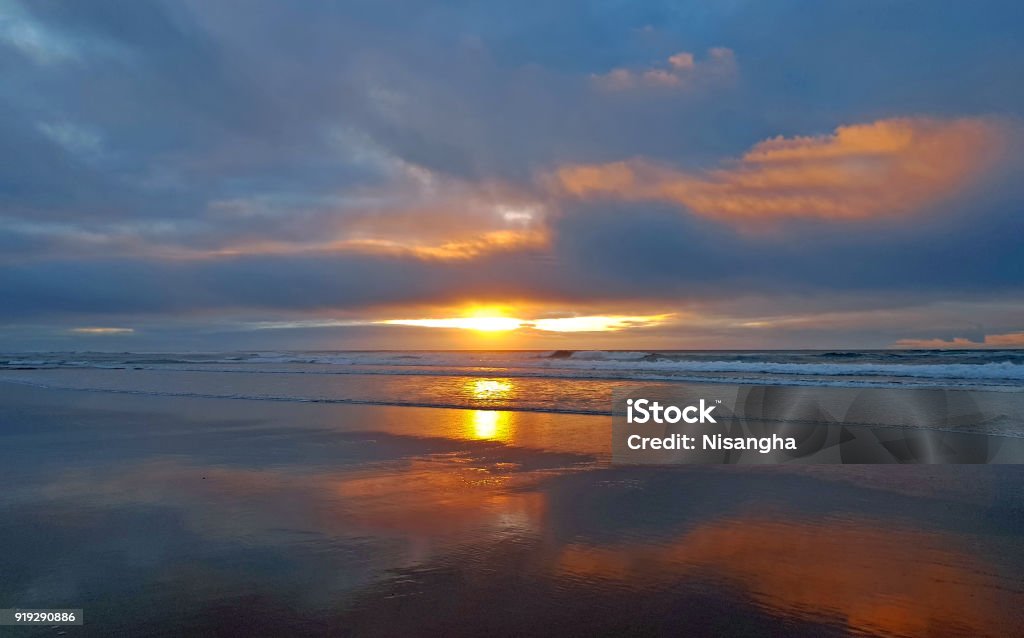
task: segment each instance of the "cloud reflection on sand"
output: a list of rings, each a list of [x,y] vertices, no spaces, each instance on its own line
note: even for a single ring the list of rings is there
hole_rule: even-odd
[[[488,566],[490,545],[504,538],[518,538],[530,548],[522,563],[532,579],[555,579],[571,590],[602,589],[612,585],[638,595],[688,580],[742,590],[770,614],[810,621],[837,620],[857,631],[894,636],[945,634],[993,636],[1021,621],[1019,610],[1024,598],[979,557],[970,553],[970,537],[915,528],[906,523],[859,517],[798,517],[787,511],[738,512],[694,524],[670,539],[624,531],[601,543],[557,533],[553,520],[574,520],[594,504],[585,498],[553,511],[546,484],[558,480],[558,470],[523,471],[520,464],[509,461],[486,462],[452,453],[332,473],[299,473],[290,468],[264,470],[192,466],[167,459],[82,474],[69,473],[47,490],[47,498],[86,501],[93,507],[162,506],[181,513],[186,527],[208,540],[240,542],[248,546],[357,546],[360,538],[387,538],[401,543],[370,561],[378,570],[409,569],[432,565],[451,565],[453,549],[463,555],[475,545],[473,569],[507,569],[501,562]],[[592,490],[601,490],[598,471],[590,482]],[[326,561],[341,567],[347,559],[339,555]],[[362,551],[379,553],[381,548],[364,545]]]
[[[337,472],[301,473],[292,468],[260,470],[219,466],[200,466],[164,459],[106,469],[66,472],[36,492],[37,497],[99,509],[146,505],[167,507],[182,513],[186,526],[209,537],[237,539],[244,537],[248,543],[270,545],[294,541],[287,530],[302,530],[307,536],[336,537],[387,534],[420,546],[424,540],[470,540],[483,534],[508,532],[538,533],[545,509],[543,494],[532,488],[551,470],[520,471],[523,466],[513,460],[485,461],[461,455],[440,455]]]
[[[780,614],[811,618],[835,616],[859,632],[897,636],[943,635],[947,632],[979,636],[999,636],[1021,619],[1018,609],[1024,598],[991,573],[988,567],[969,554],[966,539],[947,534],[894,526],[883,521],[864,519],[789,520],[752,514],[705,522],[666,544],[639,543],[603,546],[568,544],[557,559],[556,572],[578,579],[646,583],[648,587],[682,578],[709,578],[746,589],[758,603]]]

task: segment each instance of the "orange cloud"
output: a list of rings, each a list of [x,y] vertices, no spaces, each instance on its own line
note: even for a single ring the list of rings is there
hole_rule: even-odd
[[[331,246],[331,250],[350,249],[356,251],[375,253],[406,254],[425,259],[452,260],[472,259],[490,253],[520,250],[539,249],[545,247],[550,239],[545,229],[534,230],[498,230],[484,233],[477,237],[432,243],[423,243],[412,240],[390,240],[368,239],[337,242]]]
[[[636,69],[616,68],[604,74],[595,74],[591,76],[593,82],[600,89],[612,91],[621,91],[642,88],[676,88],[732,80],[736,74],[735,54],[732,50],[724,47],[716,47],[708,50],[706,58],[698,62],[691,52],[679,52],[669,57],[665,64],[655,67]]]
[[[324,210],[306,215],[307,232],[293,233],[288,238],[233,242],[208,252],[213,255],[262,254],[287,254],[317,252],[348,252],[390,254],[440,260],[465,260],[492,253],[545,248],[549,241],[546,205],[530,192],[507,183],[495,181],[474,182],[441,176],[417,167],[414,178],[403,178],[393,184],[349,192],[343,201],[350,204],[341,206],[338,211]],[[267,214],[258,208],[253,212],[251,202],[230,200],[217,203],[216,212],[234,217]],[[302,223],[303,213],[295,215]]]
[[[787,138],[778,137],[758,143],[745,155],[721,168],[702,172],[687,172],[641,159],[596,165],[576,165],[559,168],[554,181],[565,193],[578,197],[601,197],[672,202],[702,216],[732,221],[764,220],[786,218],[863,219],[910,213],[935,204],[979,183],[1003,156],[1007,127],[998,121],[982,118],[940,119],[919,117],[882,120],[867,124],[840,126],[831,135]]]
[[[467,260],[493,253],[540,249],[548,246],[549,236],[546,229],[539,228],[534,230],[500,230],[485,232],[476,237],[447,240],[430,238],[418,239],[410,237],[350,239],[330,239],[318,242],[263,241],[232,245],[226,248],[201,253],[197,256],[277,255],[344,252],[416,257],[420,259],[450,261]]]
[[[971,340],[963,338],[954,338],[950,340],[936,339],[906,339],[895,342],[897,347],[920,349],[966,349],[989,348],[1017,348],[1024,347],[1024,332],[1017,332],[997,335],[986,335],[981,342]]]

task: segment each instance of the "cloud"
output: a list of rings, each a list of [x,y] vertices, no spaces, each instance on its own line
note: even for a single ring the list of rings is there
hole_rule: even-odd
[[[983,118],[944,119],[921,117],[906,117],[838,127],[832,134],[819,136],[778,137],[759,142],[739,159],[707,172],[686,171],[643,159],[588,165],[568,165],[556,170],[555,181],[565,193],[582,198],[606,197],[631,201],[641,200],[670,202],[702,216],[733,222],[745,222],[786,218],[808,218],[853,220],[901,215],[920,211],[981,183],[1004,155],[1012,127],[1003,121]]]
[[[163,215],[138,216],[133,219],[81,215],[74,219],[0,215],[0,241],[5,234],[14,244],[33,244],[36,256],[71,257],[143,256],[178,259],[201,259],[229,255],[288,255],[348,252],[408,256],[434,260],[467,260],[494,252],[535,251],[549,246],[548,203],[524,186],[495,179],[470,181],[406,163],[390,168],[375,181],[304,193],[270,187],[205,201],[200,214],[183,215],[176,219]],[[70,130],[60,129],[62,146],[73,146],[83,154],[90,150]]]
[[[977,341],[958,337],[947,340],[943,339],[904,339],[896,342],[895,347],[919,349],[969,349],[992,348],[1024,348],[1024,331],[1004,334],[985,335],[981,341]]]
[[[102,140],[99,134],[94,131],[66,122],[42,122],[38,124],[38,130],[47,137],[70,153],[85,157],[96,156],[102,153]]]
[[[68,41],[34,21],[16,4],[4,1],[0,6],[0,44],[5,44],[38,64],[52,64],[77,58],[77,53]]]
[[[542,230],[531,231],[502,230],[487,232],[475,238],[446,241],[435,244],[370,239],[345,241],[335,244],[333,248],[341,250],[351,250],[356,252],[379,253],[398,255],[408,255],[423,259],[452,260],[471,260],[490,253],[501,252],[518,252],[543,249],[547,247],[549,239],[548,234]]]
[[[385,184],[351,188],[305,206],[287,199],[282,202],[260,197],[218,200],[210,204],[211,217],[224,224],[217,244],[197,256],[226,255],[294,254],[324,252],[375,253],[418,257],[424,259],[467,260],[494,252],[531,251],[548,247],[548,205],[521,187],[495,180],[470,181],[440,174],[420,166],[408,165],[398,174],[391,175]]]
[[[697,61],[692,53],[683,51],[672,55],[663,63],[653,67],[634,69],[619,67],[602,74],[595,74],[591,76],[593,83],[602,90],[615,91],[656,88],[691,88],[698,85],[723,84],[730,83],[735,79],[737,71],[735,54],[731,49],[723,47],[715,47],[708,50],[705,60]]]
[[[83,335],[111,335],[130,334],[134,332],[134,328],[114,327],[79,327],[71,329],[72,333]]]

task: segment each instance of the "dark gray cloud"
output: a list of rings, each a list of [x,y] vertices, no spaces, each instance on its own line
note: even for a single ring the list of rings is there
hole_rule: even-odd
[[[5,316],[36,316],[54,312],[182,313],[226,309],[362,311],[372,307],[521,299],[574,302],[629,300],[656,302],[785,292],[830,293],[905,292],[952,299],[982,291],[1009,293],[1021,290],[1024,272],[1020,251],[1024,222],[1016,210],[984,211],[932,227],[911,223],[876,223],[869,225],[800,224],[767,234],[742,234],[723,224],[681,215],[673,209],[632,205],[604,206],[570,210],[555,223],[551,251],[486,255],[468,262],[366,254],[241,255],[201,259],[96,258],[87,260],[29,260],[8,265],[0,274],[0,293],[7,302]]]

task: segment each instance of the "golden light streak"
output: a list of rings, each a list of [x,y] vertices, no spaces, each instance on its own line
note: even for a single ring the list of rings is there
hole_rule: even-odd
[[[985,335],[981,341],[975,341],[965,338],[956,337],[948,340],[942,339],[905,339],[897,341],[895,346],[902,348],[927,349],[971,349],[994,348],[1017,348],[1024,347],[1024,332],[1002,334]]]
[[[492,316],[493,317],[472,317],[429,319],[405,319],[385,320],[380,323],[392,325],[402,325],[432,328],[455,328],[485,332],[509,331],[519,328],[524,324],[522,320],[513,318]]]
[[[613,331],[637,327],[656,325],[665,321],[671,315],[652,315],[648,316],[588,316],[547,319],[541,319],[530,322],[533,328],[543,331],[558,332],[592,332]]]
[[[134,328],[114,327],[78,327],[71,329],[71,332],[78,334],[99,335],[126,334],[134,333]]]
[[[525,328],[548,332],[604,332],[659,325],[671,317],[671,314],[648,315],[631,316],[627,315],[600,315],[539,319],[526,319],[496,315],[477,314],[466,317],[411,319],[391,319],[378,322],[390,325],[400,325],[435,328],[463,329],[484,332],[510,331]]]

